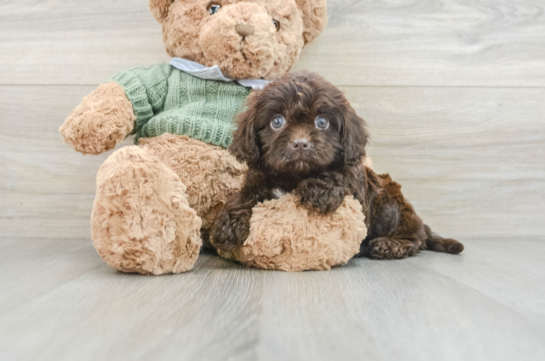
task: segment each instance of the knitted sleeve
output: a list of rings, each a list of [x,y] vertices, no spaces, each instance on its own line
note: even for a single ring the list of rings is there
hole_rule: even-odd
[[[161,112],[163,109],[168,90],[168,78],[172,72],[172,68],[169,64],[161,63],[146,68],[142,67],[135,68],[118,73],[110,79],[123,87],[126,95],[133,107],[133,111],[137,118],[134,132],[137,132],[144,125],[155,115]]]

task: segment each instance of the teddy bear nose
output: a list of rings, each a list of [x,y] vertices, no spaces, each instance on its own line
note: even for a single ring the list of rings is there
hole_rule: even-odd
[[[237,24],[235,27],[235,31],[240,35],[244,37],[253,35],[255,32],[255,30],[253,26],[249,24]]]

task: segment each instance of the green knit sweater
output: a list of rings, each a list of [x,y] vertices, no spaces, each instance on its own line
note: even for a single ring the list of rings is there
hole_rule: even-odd
[[[245,101],[252,90],[233,82],[226,82],[200,79],[177,69],[168,64],[162,63],[146,68],[136,68],[118,73],[111,79],[123,87],[128,98],[132,104],[134,113],[137,118],[134,133],[136,134],[135,143],[142,137],[153,137],[166,133],[189,136],[207,143],[225,147],[230,145],[236,125],[233,119],[236,114],[242,110]]]

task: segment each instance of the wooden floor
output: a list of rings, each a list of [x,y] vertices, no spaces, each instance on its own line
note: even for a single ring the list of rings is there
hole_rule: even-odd
[[[120,274],[103,263],[87,240],[9,239],[0,245],[0,360],[9,360],[348,360],[545,360],[545,242],[541,240],[481,240],[467,242],[465,254],[456,256],[426,252],[408,260],[392,261],[352,260],[347,266],[327,272],[287,273],[249,269],[210,255],[202,255],[194,271],[186,274],[160,277]]]
[[[91,246],[89,221],[95,189],[95,173],[110,153],[83,157],[64,143],[57,129],[82,97],[120,70],[169,60],[161,42],[161,28],[148,12],[146,0],[0,0],[0,360],[125,360],[129,359],[226,360],[540,360],[545,358],[545,2],[540,0],[328,0],[329,24],[322,35],[305,49],[295,68],[316,71],[343,89],[355,108],[368,121],[372,137],[370,152],[378,172],[390,172],[421,215],[439,233],[458,238],[468,246],[462,256],[424,253],[413,259],[393,262],[354,260],[348,266],[328,272],[290,274],[249,269],[204,254],[193,272],[178,276],[146,277],[116,273],[103,263]]]

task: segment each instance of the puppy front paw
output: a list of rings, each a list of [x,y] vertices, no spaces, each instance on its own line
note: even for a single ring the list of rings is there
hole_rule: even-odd
[[[328,214],[334,212],[342,203],[346,194],[346,188],[335,186],[321,180],[309,178],[309,179],[303,180],[293,192],[301,197],[300,203],[322,214]]]
[[[248,237],[250,229],[249,222],[251,214],[251,211],[236,212],[240,214],[231,214],[224,209],[220,213],[216,219],[211,232],[211,243],[216,248],[225,251],[231,251],[242,246]]]

